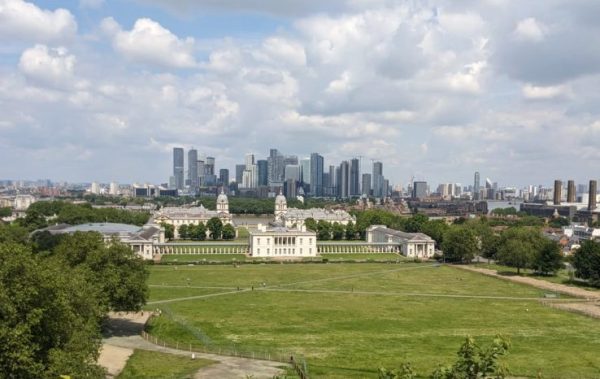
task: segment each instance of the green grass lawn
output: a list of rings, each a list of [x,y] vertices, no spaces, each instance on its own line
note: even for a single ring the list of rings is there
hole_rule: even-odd
[[[600,321],[544,306],[538,300],[545,292],[534,288],[449,267],[410,263],[388,264],[373,263],[368,265],[246,265],[235,268],[231,266],[185,266],[176,271],[166,266],[151,267],[150,284],[178,285],[189,282],[191,287],[238,287],[249,290],[201,299],[174,302],[157,306],[165,310],[162,316],[151,319],[148,332],[168,341],[248,351],[294,354],[305,357],[309,366],[309,373],[318,378],[376,378],[378,367],[394,367],[407,360],[422,374],[428,374],[440,363],[450,363],[465,336],[472,335],[481,343],[489,343],[497,333],[510,337],[513,346],[505,360],[514,376],[535,377],[539,369],[546,378],[600,378]],[[173,298],[181,297],[179,293],[173,293]]]
[[[320,256],[329,260],[330,261],[344,261],[348,260],[361,261],[373,260],[378,261],[394,261],[398,260],[403,261],[407,260],[407,258],[399,254],[393,253],[321,253]]]
[[[572,282],[567,271],[568,270],[564,269],[559,270],[556,275],[552,276],[539,275],[528,269],[521,269],[521,276],[526,276],[555,283],[563,284],[593,291],[600,291],[600,288],[588,285],[585,281],[576,279]],[[495,270],[499,273],[510,275],[517,275],[517,269],[512,267],[496,264],[479,263],[473,266],[477,267]]]
[[[127,362],[127,365],[118,377],[118,379],[144,379],[149,378],[154,379],[191,379],[198,370],[215,362],[204,359],[195,359],[193,360],[189,357],[142,350],[135,350]]]
[[[212,262],[231,262],[235,261],[240,262],[246,261],[247,257],[245,254],[166,254],[161,257],[161,262],[205,262],[203,261]]]

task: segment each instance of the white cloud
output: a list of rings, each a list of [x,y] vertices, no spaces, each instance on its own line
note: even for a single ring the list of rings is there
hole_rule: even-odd
[[[550,99],[565,95],[568,91],[568,87],[564,85],[552,86],[536,86],[531,84],[527,84],[523,86],[522,91],[525,98],[530,99]]]
[[[47,10],[43,10],[34,4],[20,0],[0,0],[0,40],[10,41],[17,40],[27,42],[41,42],[62,41],[74,37],[77,31],[77,24],[75,18],[68,10],[60,8],[53,11]]]
[[[48,85],[53,87],[62,88],[69,86],[73,79],[73,75],[76,62],[75,56],[68,53],[67,49],[63,48],[49,48],[44,45],[36,45],[33,47],[25,50],[22,54],[19,61],[19,68],[21,72],[29,78],[44,85]]]
[[[515,28],[514,33],[517,38],[523,40],[535,42],[539,42],[543,40],[546,34],[547,28],[541,23],[534,18],[530,17],[518,22],[517,26]]]
[[[481,88],[480,80],[482,72],[487,65],[486,61],[479,61],[466,65],[463,71],[453,74],[448,77],[448,84],[451,89],[458,92],[472,93],[476,93],[480,92]]]
[[[105,18],[100,25],[103,31],[112,37],[113,47],[128,59],[139,62],[158,65],[166,67],[183,68],[191,68],[197,66],[194,56],[194,39],[190,37],[183,39],[179,38],[167,29],[163,27],[157,22],[147,18],[138,19],[135,23],[132,30],[128,31],[123,30],[117,22],[112,18]]]

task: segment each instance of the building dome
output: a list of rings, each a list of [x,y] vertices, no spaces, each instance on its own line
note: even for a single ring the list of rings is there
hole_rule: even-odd
[[[217,211],[220,212],[227,213],[229,212],[228,205],[228,198],[227,196],[222,189],[220,194],[218,196],[216,202]]]
[[[284,218],[287,211],[287,202],[285,197],[280,191],[279,195],[275,197],[275,219],[276,221],[280,221]]]

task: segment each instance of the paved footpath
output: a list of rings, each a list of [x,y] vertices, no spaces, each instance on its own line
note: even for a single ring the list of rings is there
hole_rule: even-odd
[[[583,314],[600,319],[600,291],[591,291],[558,283],[554,283],[529,277],[519,276],[510,276],[498,274],[496,270],[475,267],[471,266],[456,265],[450,266],[466,270],[476,272],[501,279],[533,286],[537,288],[550,291],[564,294],[575,297],[580,299],[574,299],[574,303],[552,303],[551,306],[561,309]],[[581,302],[581,299],[585,299],[585,302]]]
[[[99,364],[107,369],[109,374],[107,377],[112,378],[117,376],[125,366],[128,358],[135,349],[154,351],[191,357],[191,352],[163,347],[147,341],[141,337],[141,333],[150,313],[143,313],[111,314],[109,335],[104,339]],[[268,378],[285,373],[284,363],[235,357],[223,356],[214,354],[194,353],[195,357],[217,362],[199,370],[195,375],[195,379],[213,378],[232,379],[240,379],[251,377],[257,379]]]

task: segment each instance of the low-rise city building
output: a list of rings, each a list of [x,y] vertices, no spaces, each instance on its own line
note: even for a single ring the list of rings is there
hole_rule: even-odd
[[[279,226],[271,226],[259,225],[258,230],[250,232],[249,241],[249,252],[252,257],[277,258],[292,258],[313,257],[317,255],[316,233],[302,229]]]
[[[427,235],[422,233],[408,233],[388,228],[384,225],[372,225],[367,230],[367,243],[392,243],[400,246],[402,254],[408,257],[425,259],[432,258],[435,253],[435,241]]]
[[[343,210],[331,210],[320,208],[301,209],[293,208],[288,208],[286,198],[280,193],[275,200],[275,222],[282,223],[285,227],[292,228],[303,228],[306,220],[311,218],[318,222],[322,220],[332,223],[338,223],[344,225],[346,225],[351,222],[356,223],[356,218]]]

